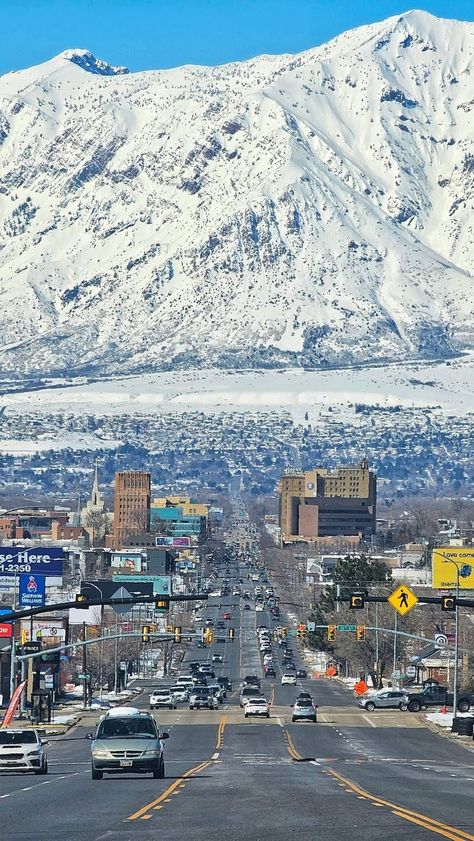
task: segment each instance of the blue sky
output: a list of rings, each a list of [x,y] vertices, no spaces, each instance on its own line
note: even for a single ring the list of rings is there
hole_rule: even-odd
[[[470,0],[436,0],[406,6],[393,0],[380,0],[376,4],[361,0],[0,0],[0,74],[44,61],[67,48],[84,47],[114,64],[125,64],[132,70],[169,67],[185,63],[215,64],[242,59],[261,53],[296,52],[319,44],[347,29],[395,15],[414,7],[424,9],[438,16],[474,20],[474,3]]]

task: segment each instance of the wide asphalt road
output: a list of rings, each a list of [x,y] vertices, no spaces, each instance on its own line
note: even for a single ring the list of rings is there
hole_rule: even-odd
[[[272,703],[270,720],[246,720],[238,704],[238,683],[246,673],[262,673],[255,635],[255,625],[271,623],[266,613],[256,613],[236,608],[231,623],[236,629],[235,643],[215,644],[208,650],[192,649],[186,659],[207,660],[217,651],[224,653],[224,664],[215,669],[233,678],[235,691],[217,711],[190,711],[185,704],[172,711],[159,711],[155,715],[171,738],[166,742],[166,779],[160,780],[126,774],[93,782],[90,773],[90,744],[83,738],[89,727],[78,727],[68,738],[52,742],[49,747],[50,772],[46,778],[6,774],[0,775],[0,801],[3,837],[17,841],[188,841],[359,841],[427,841],[435,836],[458,841],[474,841],[474,808],[471,801],[474,781],[474,754],[425,728],[417,716],[395,711],[367,713],[357,708],[350,693],[335,682],[306,680],[300,683],[310,688],[318,705],[319,723],[291,723],[290,705],[300,688],[281,686],[281,660],[276,681],[262,681],[262,689]],[[211,598],[203,616],[222,617],[225,605],[239,600]],[[151,684],[135,704],[147,708]]]

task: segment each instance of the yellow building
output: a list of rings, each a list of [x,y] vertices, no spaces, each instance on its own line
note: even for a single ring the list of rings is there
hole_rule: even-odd
[[[325,468],[316,468],[305,472],[289,471],[283,474],[279,484],[280,501],[279,516],[282,543],[315,541],[322,538],[346,536],[358,536],[365,537],[375,532],[376,502],[376,478],[367,461],[363,460],[358,466],[340,467],[332,471]]]

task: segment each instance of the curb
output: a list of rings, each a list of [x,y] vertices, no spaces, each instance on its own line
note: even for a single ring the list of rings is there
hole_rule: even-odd
[[[431,722],[427,721],[425,715],[421,715],[417,718],[432,732],[455,743],[471,752],[474,752],[474,739],[471,737],[464,737],[454,733]],[[470,742],[460,740],[465,738],[470,739]]]

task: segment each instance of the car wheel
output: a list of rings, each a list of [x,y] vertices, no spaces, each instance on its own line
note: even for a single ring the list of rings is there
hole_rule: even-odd
[[[461,700],[458,704],[458,710],[463,713],[468,712],[470,708],[470,704],[469,701],[465,700]]]
[[[244,716],[246,718],[248,718],[248,713],[245,713]]]
[[[162,759],[158,765],[153,771],[153,778],[156,779],[163,779],[165,775],[165,773],[164,760]]]
[[[408,707],[406,703],[400,703],[399,706],[399,710],[402,711],[407,711]]]
[[[421,709],[421,704],[418,700],[414,700],[408,703],[408,710],[411,712],[419,712]]]
[[[35,775],[44,775],[48,773],[48,768],[47,761],[45,760],[40,768],[35,770]]]
[[[310,720],[314,723],[318,722],[317,721],[316,717],[314,717]]]
[[[370,712],[374,711],[375,709],[375,704],[372,702],[367,702],[365,705],[365,709]]]
[[[293,724],[296,720],[296,719],[293,715],[292,717],[292,722]]]
[[[103,778],[103,773],[104,772],[96,770],[93,765],[91,771],[92,780],[99,780]]]

